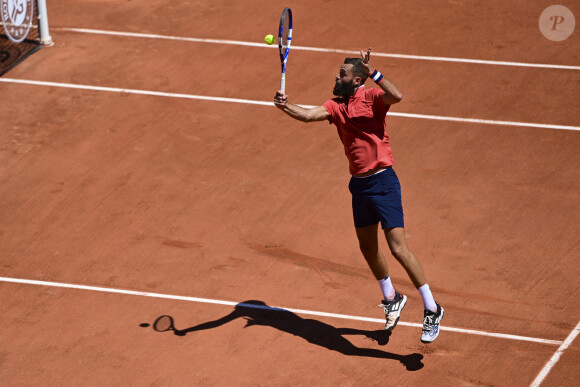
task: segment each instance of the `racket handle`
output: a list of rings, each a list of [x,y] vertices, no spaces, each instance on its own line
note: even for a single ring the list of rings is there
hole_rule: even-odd
[[[285,93],[285,83],[286,85],[285,73],[282,73],[281,76],[280,86],[280,90],[284,93]]]

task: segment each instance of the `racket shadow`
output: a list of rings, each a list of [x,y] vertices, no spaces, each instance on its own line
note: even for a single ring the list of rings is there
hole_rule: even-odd
[[[247,321],[244,328],[255,326],[267,326],[303,339],[310,343],[345,355],[396,360],[402,363],[408,371],[416,371],[423,368],[423,355],[416,353],[408,355],[400,355],[377,349],[357,347],[344,337],[350,335],[364,336],[382,346],[388,344],[390,332],[383,330],[370,331],[351,328],[338,328],[314,319],[305,319],[285,309],[271,307],[261,301],[251,300],[237,304],[232,312],[227,315],[216,320],[206,322],[181,330],[173,327],[174,335],[184,336],[190,333],[216,328],[242,317]]]

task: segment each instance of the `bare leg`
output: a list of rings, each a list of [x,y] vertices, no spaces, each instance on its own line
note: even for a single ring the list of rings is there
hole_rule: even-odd
[[[416,288],[423,286],[426,282],[426,278],[422,266],[419,261],[408,248],[406,242],[404,230],[403,228],[393,228],[391,229],[385,229],[384,232],[390,249],[392,254],[403,267],[406,271]]]
[[[360,228],[356,228],[356,232],[359,242],[360,249],[368,265],[376,279],[380,280],[388,277],[388,268],[386,259],[380,250],[378,244],[378,224]]]

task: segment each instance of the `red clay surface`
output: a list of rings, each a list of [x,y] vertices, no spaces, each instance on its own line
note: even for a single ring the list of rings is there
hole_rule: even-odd
[[[300,124],[272,107],[0,83],[2,126],[0,133],[0,276],[115,288],[240,302],[256,300],[275,306],[381,318],[380,292],[357,247],[351,218],[347,162],[334,127],[324,123]],[[399,326],[386,344],[370,339],[383,327],[378,323],[249,310],[221,326],[194,331],[197,325],[229,315],[233,307],[1,282],[0,379],[3,385],[320,385],[529,385],[559,346],[445,332],[430,346],[419,343],[420,328]],[[408,242],[422,263],[436,298],[447,310],[442,325],[563,341],[580,320],[579,280],[580,132],[422,120],[390,116],[387,122],[404,194]],[[42,49],[3,77],[271,101],[279,83],[279,62],[276,49],[81,34],[58,29],[72,27],[258,42],[275,31],[283,3],[255,1],[58,1],[48,4],[54,47]],[[292,1],[295,20],[294,45],[356,50],[370,46],[379,52],[575,65],[580,64],[580,40],[577,30],[566,42],[552,43],[540,34],[537,19],[549,2],[445,2],[362,2],[354,3]],[[397,84],[406,97],[390,111],[450,116],[580,126],[580,71],[447,63],[374,57],[371,62]],[[286,89],[293,103],[318,105],[331,97],[332,79],[345,55],[294,50],[290,54]],[[579,378],[580,340],[576,340],[544,380],[544,386],[571,385]],[[395,286],[410,297],[401,321],[421,323],[423,304],[403,270],[390,259]],[[178,329],[189,331],[183,337],[141,326],[164,314],[173,316]],[[580,8],[567,5],[579,18]]]

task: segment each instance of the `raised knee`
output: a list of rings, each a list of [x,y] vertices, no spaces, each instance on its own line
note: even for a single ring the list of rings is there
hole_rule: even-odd
[[[407,258],[409,254],[409,250],[404,246],[392,246],[391,248],[391,252],[394,257],[400,262],[405,261]]]

